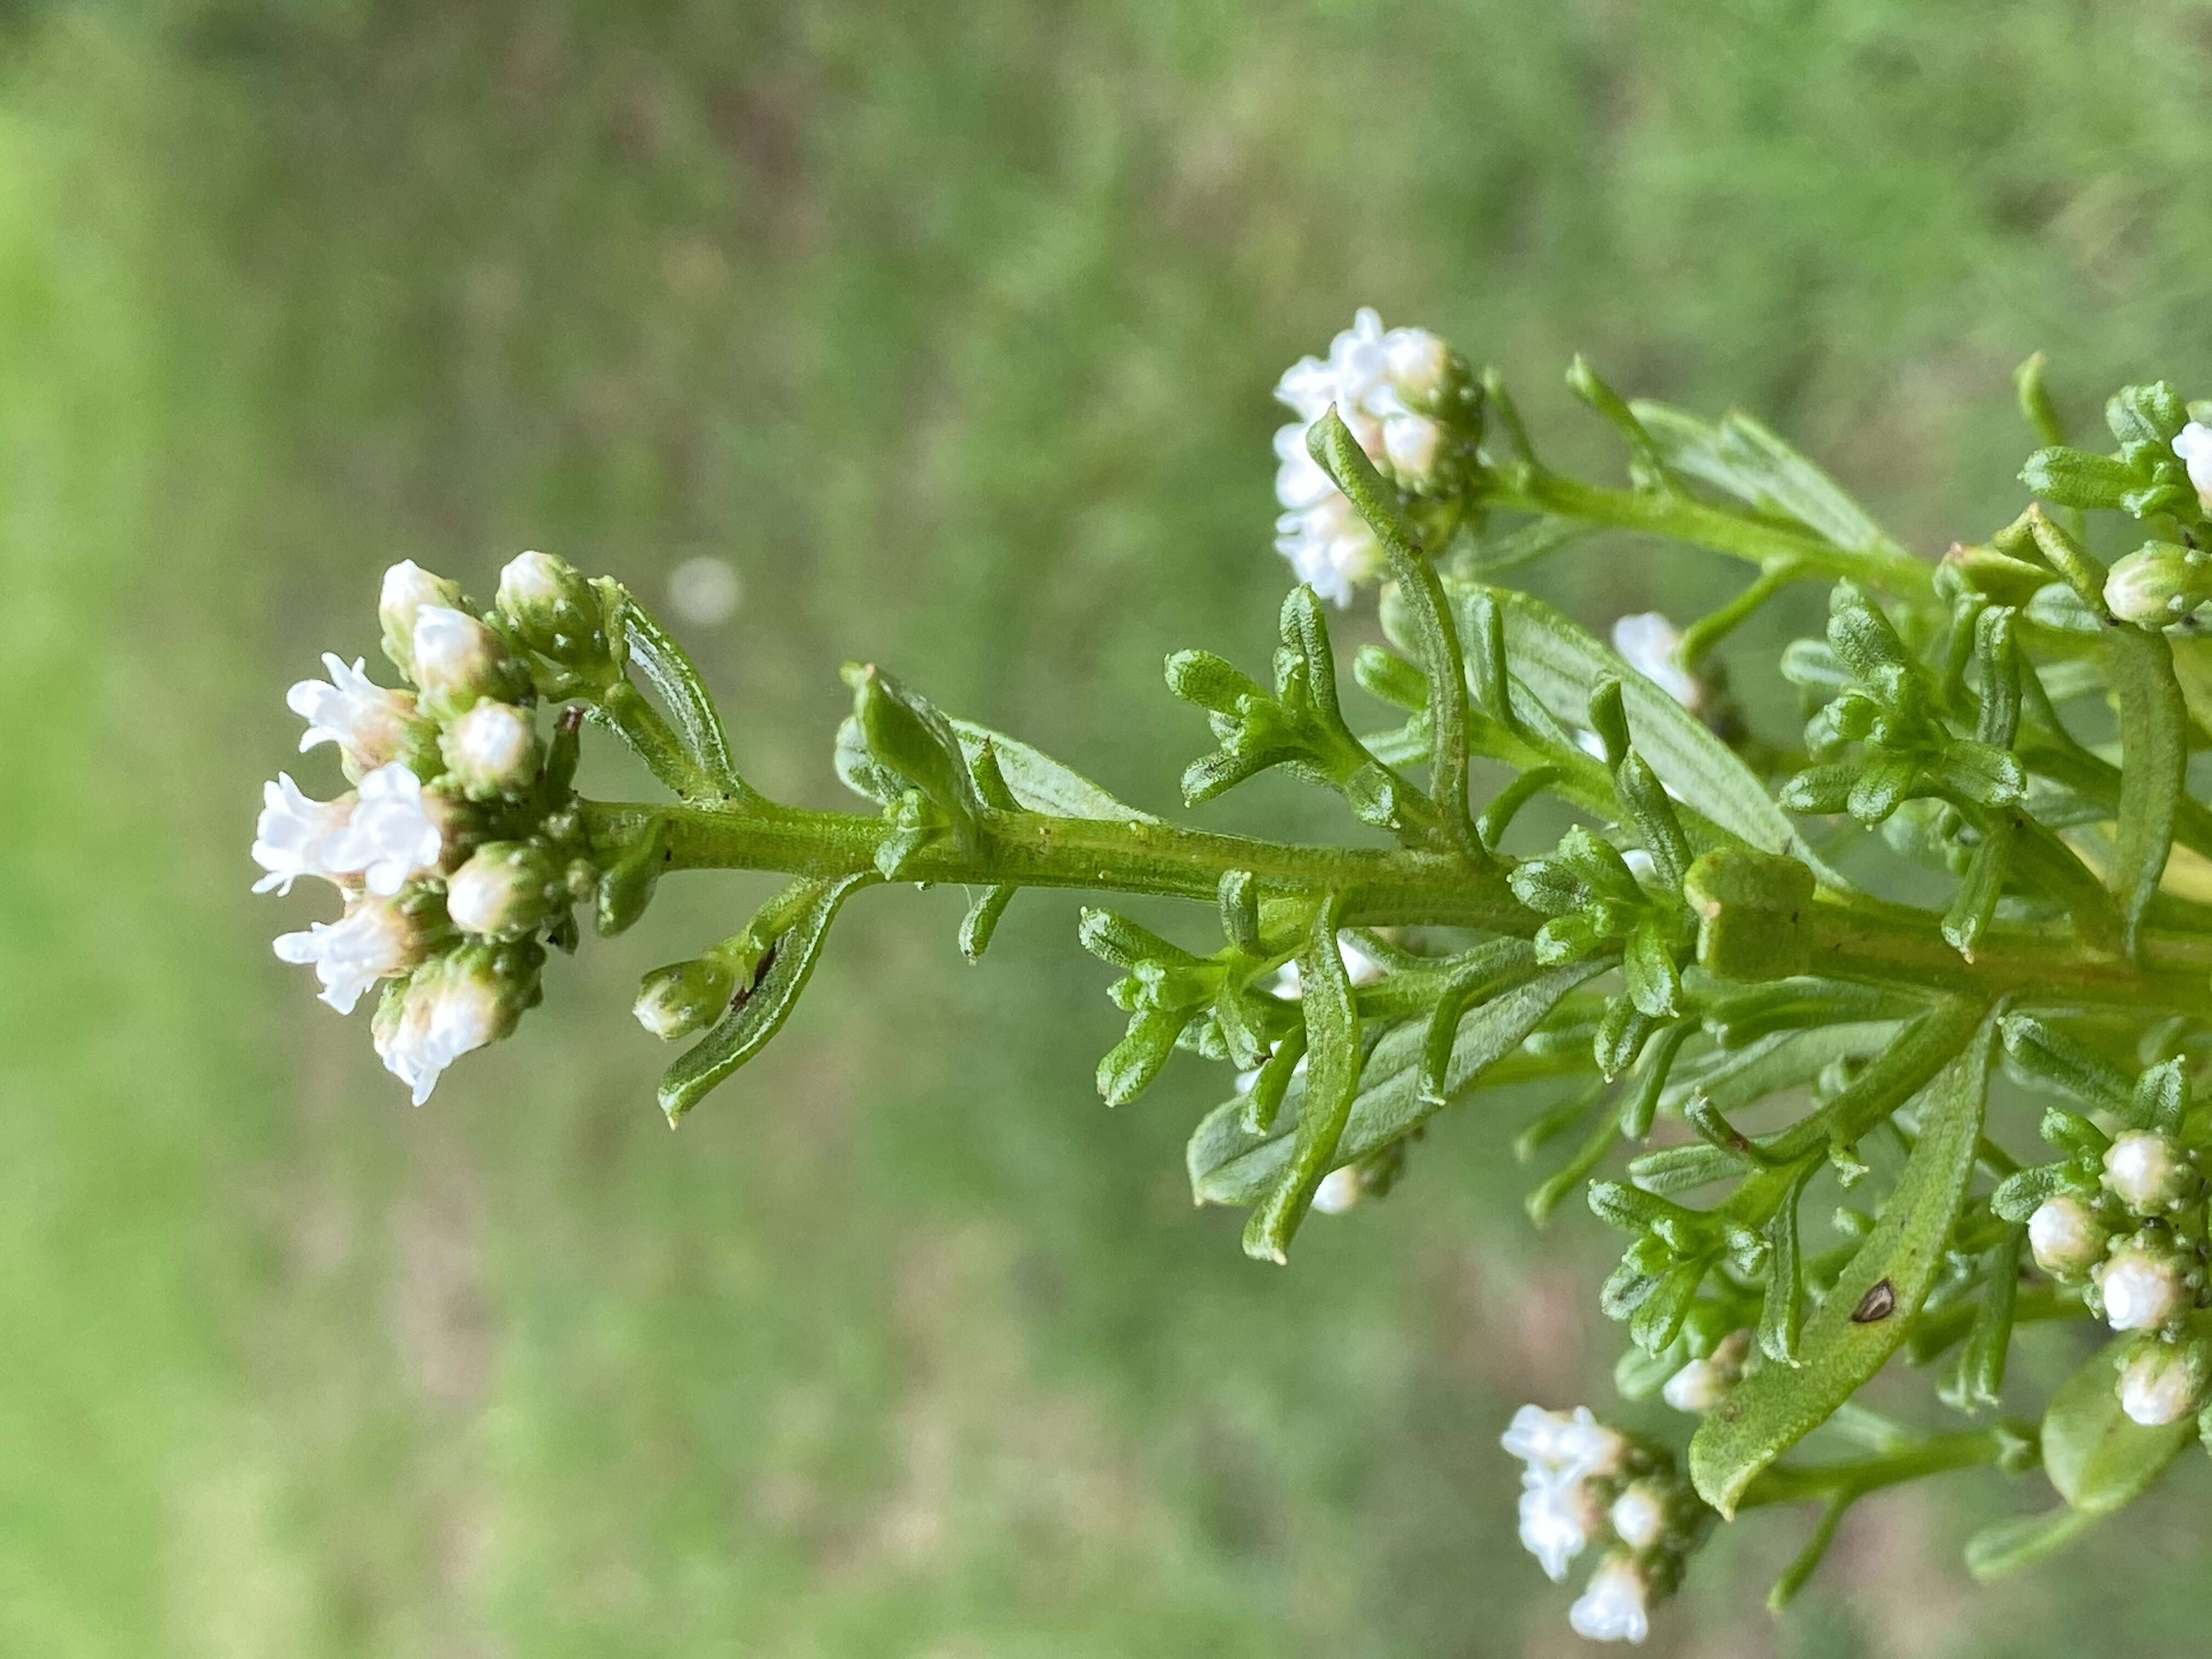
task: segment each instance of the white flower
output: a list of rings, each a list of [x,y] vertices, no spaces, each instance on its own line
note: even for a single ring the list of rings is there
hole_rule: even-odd
[[[322,659],[330,679],[295,682],[287,694],[287,706],[308,724],[299,747],[302,752],[325,742],[337,744],[354,771],[367,771],[392,760],[404,750],[415,717],[415,700],[408,694],[376,685],[365,673],[365,660],[358,658],[349,667],[335,653],[325,653]]]
[[[447,765],[471,796],[520,792],[535,778],[538,764],[538,739],[534,725],[526,712],[509,703],[487,699],[476,702],[451,723],[441,738],[441,750]]]
[[[2172,447],[2175,455],[2184,462],[2191,483],[2197,491],[2201,504],[2212,510],[2212,428],[2191,420],[2173,440]]]
[[[2104,1256],[2109,1237],[2090,1206],[2077,1195],[2061,1193],[2042,1202],[2030,1216],[2027,1231],[2031,1253],[2039,1267],[2058,1279],[2076,1279],[2090,1271]]]
[[[2104,1185],[2138,1214],[2154,1214],[2191,1194],[2197,1184],[2197,1173],[2180,1146],[2168,1136],[2154,1131],[2126,1131],[2116,1135],[2103,1160]]]
[[[1613,1500],[1613,1509],[1605,1518],[1612,1523],[1613,1535],[1632,1550],[1648,1550],[1667,1534],[1667,1501],[1665,1496],[1648,1480],[1640,1480]]]
[[[1707,1357],[1691,1360],[1668,1379],[1662,1389],[1662,1397],[1670,1407],[1689,1413],[1704,1413],[1714,1408],[1740,1376],[1750,1347],[1749,1332],[1739,1330],[1722,1340]]]
[[[1340,1214],[1353,1207],[1362,1198],[1362,1183],[1357,1164],[1346,1164],[1330,1171],[1318,1185],[1310,1207],[1322,1214]]]
[[[1385,968],[1348,939],[1339,936],[1339,951],[1351,984],[1355,987],[1375,983],[1384,976]],[[1302,996],[1302,976],[1295,958],[1282,964],[1276,973],[1273,989],[1278,996],[1294,1000]]]
[[[495,691],[503,648],[498,637],[483,621],[447,605],[424,605],[416,614],[411,644],[414,678],[425,693],[458,705]]]
[[[1631,667],[1666,690],[1676,702],[1692,712],[1699,711],[1706,697],[1705,685],[1680,665],[1675,656],[1683,639],[1680,631],[1663,613],[1648,612],[1621,617],[1613,629],[1613,649]]]
[[[1500,1442],[1503,1449],[1528,1464],[1527,1480],[1552,1477],[1574,1480],[1588,1475],[1617,1474],[1627,1452],[1627,1442],[1619,1432],[1596,1421],[1588,1407],[1578,1407],[1571,1413],[1551,1412],[1529,1403],[1518,1408]]]
[[[1334,491],[1314,507],[1285,512],[1276,520],[1275,547],[1291,565],[1297,580],[1340,607],[1350,605],[1354,588],[1377,577],[1387,562],[1380,542],[1346,496]]]
[[[283,934],[275,940],[275,955],[289,963],[313,964],[324,988],[320,998],[343,1015],[352,1012],[362,994],[381,979],[402,973],[412,967],[422,955],[419,929],[389,900],[365,897],[355,901],[339,923],[312,923],[308,931]]]
[[[2197,1411],[2206,1385],[2207,1354],[2202,1343],[2179,1345],[2152,1341],[2136,1351],[2124,1367],[2118,1394],[2126,1416],[2145,1426],[2160,1426],[2176,1422]]]
[[[1444,391],[1451,369],[1449,348],[1440,337],[1420,328],[1403,327],[1390,330],[1382,341],[1387,374],[1394,390],[1409,404],[1417,409],[1429,404]]]
[[[1433,472],[1443,450],[1443,428],[1425,416],[1409,413],[1392,416],[1384,420],[1382,432],[1383,448],[1393,471],[1404,478],[1426,480]]]
[[[426,570],[410,560],[391,566],[383,575],[380,592],[379,611],[386,654],[403,672],[413,675],[412,641],[416,618],[424,606],[456,606],[462,598],[458,584]]]
[[[444,836],[415,773],[404,763],[393,762],[372,771],[362,778],[350,818],[331,840],[327,854],[332,866],[344,872],[360,874],[372,894],[392,896],[413,876],[436,869],[442,857]]]
[[[1588,1640],[1644,1642],[1649,1635],[1649,1585],[1642,1571],[1626,1556],[1610,1555],[1595,1569],[1581,1597],[1571,1607],[1568,1621],[1576,1633]]]
[[[345,871],[331,859],[332,842],[344,833],[356,805],[356,797],[350,793],[326,803],[305,796],[288,774],[280,774],[276,781],[264,784],[264,807],[258,820],[252,854],[265,872],[252,890],[288,892],[301,875],[314,875],[336,881]]]
[[[2169,1323],[2186,1310],[2190,1302],[2187,1288],[2173,1262],[2131,1244],[2113,1252],[2095,1273],[2110,1327],[2117,1331],[2154,1329]]]
[[[1532,1471],[1525,1476],[1519,1507],[1519,1540],[1554,1583],[1563,1579],[1571,1560],[1586,1548],[1595,1519],[1588,1490],[1580,1480],[1542,1478]]]
[[[380,1008],[374,1036],[374,1048],[388,1070],[410,1087],[414,1105],[428,1100],[444,1069],[465,1053],[486,1045],[501,1035],[510,1018],[501,988],[488,966],[456,957],[416,977],[400,1000],[395,1017]]]

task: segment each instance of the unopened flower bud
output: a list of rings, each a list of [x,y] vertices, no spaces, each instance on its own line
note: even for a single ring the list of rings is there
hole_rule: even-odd
[[[525,1008],[538,999],[537,979],[544,952],[534,945],[498,947],[476,944],[423,964],[405,982],[388,988],[372,1024],[373,1044],[387,1069],[409,1086],[416,1106],[426,1101],[445,1068],[463,1054],[510,1035]]]
[[[1680,666],[1677,654],[1684,639],[1680,629],[1662,613],[1649,612],[1624,616],[1616,621],[1612,635],[1614,651],[1632,667],[1668,693],[1676,702],[1694,713],[1701,709],[1706,700],[1706,686]]]
[[[1318,1185],[1312,1201],[1313,1210],[1324,1214],[1339,1214],[1349,1210],[1361,1200],[1363,1183],[1358,1166],[1355,1164],[1343,1165],[1329,1172]]]
[[[2212,598],[2212,557],[2202,550],[2170,543],[2153,542],[2117,561],[2111,569],[2104,589],[2105,604],[2119,620],[2147,626],[2162,626],[2179,622]]]
[[[1680,1412],[1702,1414],[1714,1409],[1740,1377],[1749,1351],[1750,1339],[1747,1331],[1731,1332],[1707,1357],[1692,1360],[1669,1377],[1661,1390],[1666,1404]]]
[[[2212,1344],[2201,1338],[2178,1342],[2151,1340],[2138,1346],[2122,1368],[2118,1396],[2125,1414],[2139,1425],[2159,1426],[2173,1423],[2197,1412],[2203,1402],[2212,1375]]]
[[[560,865],[547,849],[530,842],[502,842],[481,846],[450,878],[447,896],[447,914],[455,926],[465,932],[489,939],[508,940],[524,939],[548,922],[570,897]]]
[[[737,982],[732,967],[712,955],[660,967],[644,976],[634,1008],[635,1016],[644,1030],[665,1041],[675,1041],[712,1024],[727,1009]]]
[[[2039,1268],[2062,1280],[2080,1279],[2102,1261],[2109,1242],[2108,1231],[2097,1217],[2094,1206],[2078,1194],[2063,1192],[2044,1201],[2029,1217],[2027,1235],[2031,1253]]]
[[[2179,1144],[2167,1135],[2154,1131],[2126,1131],[2115,1137],[2103,1160],[2105,1185],[2136,1213],[2147,1217],[2169,1212],[2196,1194],[2202,1186],[2200,1175]]]
[[[447,766],[465,794],[476,799],[521,793],[536,779],[540,750],[535,726],[528,712],[510,703],[489,699],[478,702],[454,719],[441,738],[441,748]]]
[[[1632,1550],[1643,1553],[1659,1542],[1666,1532],[1668,1517],[1667,1492],[1656,1483],[1647,1480],[1633,1483],[1623,1491],[1609,1511],[1609,1521],[1614,1534]]]
[[[1383,447],[1391,471],[1407,487],[1419,489],[1431,482],[1442,453],[1444,434],[1436,421],[1418,413],[1388,416],[1383,422]]]
[[[587,580],[565,561],[534,550],[519,555],[501,570],[496,597],[497,609],[519,642],[561,665],[587,673],[612,672],[602,601]]]
[[[391,566],[383,576],[379,608],[383,647],[387,659],[410,679],[414,678],[414,634],[418,614],[426,606],[459,608],[463,599],[458,583],[428,572],[410,560]]]
[[[1403,327],[1390,330],[1383,337],[1384,364],[1389,382],[1407,404],[1419,410],[1431,405],[1449,389],[1456,374],[1449,345],[1427,329]]]
[[[415,678],[424,700],[435,714],[450,718],[484,698],[518,701],[528,693],[528,684],[496,633],[477,617],[452,606],[428,605],[416,612],[412,644]]]
[[[2116,1331],[2153,1330],[2171,1323],[2185,1313],[2193,1301],[2179,1264],[2169,1255],[2131,1243],[2114,1251],[2094,1274],[2108,1324]]]

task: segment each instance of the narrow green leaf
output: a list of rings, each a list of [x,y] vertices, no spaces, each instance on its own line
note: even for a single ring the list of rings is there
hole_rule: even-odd
[[[1797,1365],[1803,1320],[1804,1290],[1799,1244],[1798,1206],[1815,1166],[1809,1164],[1792,1182],[1764,1232],[1768,1249],[1765,1288],[1757,1331],[1758,1347],[1771,1361],[1790,1366]]]
[[[714,784],[735,797],[757,798],[733,769],[721,718],[690,659],[649,613],[628,599],[623,605],[622,627],[629,663],[639,669],[651,688],[673,716],[677,731],[686,749]]]
[[[1468,802],[1468,688],[1465,664],[1454,615],[1435,568],[1419,545],[1418,537],[1402,512],[1395,489],[1382,479],[1333,408],[1308,428],[1307,442],[1315,460],[1332,476],[1382,544],[1421,659],[1419,666],[1425,678],[1431,795],[1443,814],[1447,830],[1462,854],[1487,862],[1485,850],[1474,832]]]
[[[2146,1490],[2196,1433],[2196,1419],[2188,1415],[2170,1425],[2152,1427],[2137,1423],[2122,1409],[2117,1385],[2120,1366],[2142,1339],[2126,1334],[2113,1339],[2070,1375],[2054,1395],[2042,1424],[2043,1466],[2052,1485],[2072,1508],[2092,1516],[2108,1513],[2125,1505]]]
[[[1850,1505],[1851,1498],[1839,1494],[1828,1498],[1806,1545],[1772,1583],[1765,1601],[1770,1612],[1778,1613],[1787,1607],[1819,1566],[1832,1543],[1838,1524]]]
[[[2125,946],[2132,956],[2138,951],[2142,924],[2160,884],[2171,852],[2179,800],[2185,787],[2188,751],[2186,712],[2170,647],[2161,633],[2122,623],[2106,630],[2107,659],[2118,702],[2122,757],[2113,886],[2124,912]]]
[[[1285,1104],[1292,1109],[1261,1133],[1246,1128],[1243,1099],[1227,1101],[1201,1121],[1190,1143],[1188,1158],[1194,1195],[1200,1203],[1251,1204],[1274,1187],[1289,1162],[1291,1148],[1285,1121],[1303,1114],[1307,1078],[1290,1079]],[[1340,1161],[1360,1158],[1407,1135],[1441,1108],[1421,1097],[1419,1084],[1426,1023],[1415,1019],[1390,1029],[1374,1047],[1361,1073],[1361,1085],[1338,1147]],[[1565,964],[1540,972],[1494,997],[1460,1022],[1445,1083],[1447,1102],[1461,1098],[1490,1066],[1514,1053],[1569,992],[1607,969],[1601,961]]]
[[[1637,672],[1579,626],[1533,596],[1509,590],[1483,589],[1500,615],[1503,640],[1515,676],[1547,711],[1576,726],[1588,726],[1588,693],[1604,677],[1618,677],[1638,751],[1661,780],[1698,818],[1687,828],[1702,849],[1733,837],[1763,851],[1795,857],[1812,868],[1824,886],[1850,891],[1850,884],[1817,860],[1759,778],[1698,718],[1659,686]]]
[[[1123,803],[1099,787],[1027,744],[985,727],[957,719],[949,720],[963,753],[971,762],[987,742],[990,745],[1001,775],[1015,799],[1026,810],[1054,816],[1128,822],[1157,823],[1157,817]]]
[[[1298,961],[1307,1048],[1306,1080],[1291,1158],[1273,1189],[1253,1211],[1244,1231],[1244,1251],[1254,1257],[1284,1264],[1291,1243],[1323,1177],[1337,1164],[1339,1145],[1357,1096],[1362,1067],[1359,1017],[1337,936],[1343,902],[1340,893],[1330,893],[1318,907]]]
[[[1975,1533],[1966,1544],[1965,1556],[1969,1574],[1979,1583],[1988,1584],[2052,1553],[2094,1526],[2100,1517],[2095,1513],[2063,1506],[2058,1509],[1994,1522]]]
[[[673,1125],[706,1094],[760,1052],[789,1016],[814,969],[823,939],[840,906],[852,892],[880,878],[872,871],[815,882],[811,896],[794,922],[775,940],[767,968],[752,988],[691,1048],[665,1068],[659,1088],[659,1105]]]
[[[1834,1288],[1804,1327],[1800,1367],[1771,1366],[1747,1376],[1706,1419],[1692,1440],[1689,1462],[1696,1490],[1726,1516],[1757,1474],[1830,1415],[1876,1372],[1903,1340],[1942,1262],[1945,1242],[1974,1164],[1984,1107],[1990,1030],[1984,1022],[1959,1055],[1920,1093],[1922,1134],[1874,1231],[1844,1269]]]
[[[1098,1092],[1109,1107],[1123,1105],[1137,1097],[1151,1085],[1173,1053],[1181,1035],[1193,1017],[1189,1009],[1144,1009],[1133,1013],[1122,1039],[1100,1060],[1095,1078]]]
[[[971,963],[978,963],[989,944],[999,921],[1017,890],[1011,883],[989,886],[972,902],[959,927],[958,946],[963,957]]]
[[[1837,546],[1856,551],[1894,551],[1896,544],[1866,512],[1823,471],[1769,428],[1741,411],[1733,411],[1716,425],[1661,403],[1638,399],[1629,404],[1672,469],[1716,488],[1755,510],[1793,520]]]

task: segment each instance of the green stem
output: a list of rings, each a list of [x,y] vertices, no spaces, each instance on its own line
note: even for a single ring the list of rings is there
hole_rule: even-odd
[[[1764,567],[1779,560],[1791,562],[1804,575],[1854,579],[1917,600],[1932,598],[1935,565],[1901,549],[1881,547],[1856,550],[1843,548],[1813,534],[1772,524],[1680,494],[1616,489],[1589,484],[1545,470],[1523,465],[1493,473],[1484,482],[1480,496],[1486,506],[1557,516],[1693,544]]]
[[[1267,893],[1311,896],[1332,889],[1346,893],[1346,925],[1437,924],[1530,938],[1544,921],[1512,896],[1503,872],[1427,849],[1297,845],[1190,830],[1146,820],[1073,818],[1027,812],[987,811],[972,854],[945,836],[914,853],[902,877],[919,883],[1003,884],[1148,893],[1214,903],[1224,872],[1249,870]],[[2086,944],[2069,928],[1990,928],[1968,963],[1942,936],[1933,915],[1898,915],[1822,901],[1805,915],[1813,972],[1836,978],[1940,991],[1984,1003],[2008,995],[2181,1012],[2201,1010],[2212,964],[2212,938],[2172,931],[2146,933],[2141,967]],[[609,851],[630,842],[656,817],[665,828],[668,869],[755,869],[825,878],[869,869],[889,829],[881,816],[769,805],[726,807],[586,802],[582,807],[593,846]]]
[[[1867,1458],[1820,1464],[1775,1464],[1757,1476],[1737,1503],[1738,1510],[1817,1498],[1840,1498],[1847,1502],[1876,1490],[1955,1469],[1988,1466],[2016,1459],[2036,1438],[2033,1426],[2000,1424],[1986,1428],[1928,1437],[1898,1449]]]

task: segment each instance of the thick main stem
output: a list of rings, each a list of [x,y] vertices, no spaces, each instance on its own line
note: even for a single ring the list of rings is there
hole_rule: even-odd
[[[1502,871],[1439,853],[1412,849],[1297,845],[1190,830],[1146,818],[1090,819],[1018,811],[986,813],[976,848],[964,853],[949,836],[911,854],[899,878],[918,883],[1005,884],[1151,894],[1212,902],[1224,873],[1249,870],[1273,893],[1345,892],[1347,925],[1449,925],[1528,938],[1545,921],[1515,898]],[[2140,966],[2084,944],[2069,930],[1990,929],[1968,963],[1942,938],[1936,924],[1822,901],[1803,917],[1815,974],[1865,982],[1910,985],[1990,1001],[2009,995],[2189,1012],[2206,1006],[2212,939],[2179,933],[2147,935]],[[738,808],[586,802],[582,808],[593,846],[609,850],[631,842],[653,818],[665,823],[668,869],[746,869],[828,878],[871,869],[889,828],[881,816],[779,806]]]

